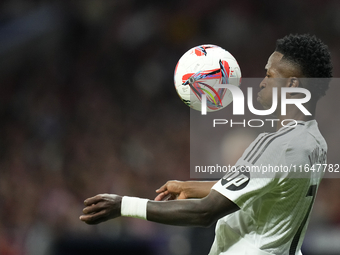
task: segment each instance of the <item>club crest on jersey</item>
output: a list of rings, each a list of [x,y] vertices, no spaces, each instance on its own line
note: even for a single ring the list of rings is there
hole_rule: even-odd
[[[221,182],[222,186],[229,190],[236,191],[236,190],[240,190],[247,186],[250,180],[250,173],[245,171],[243,172],[242,172],[237,169],[245,169],[244,165],[239,167],[238,166],[236,171],[234,171],[228,172],[221,180]]]

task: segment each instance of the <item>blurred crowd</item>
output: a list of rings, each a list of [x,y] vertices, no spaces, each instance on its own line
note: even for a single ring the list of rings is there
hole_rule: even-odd
[[[210,230],[198,230],[210,235],[197,237],[195,229],[173,228],[134,219],[119,219],[100,226],[88,226],[79,221],[84,199],[99,193],[114,193],[154,199],[156,188],[171,179],[189,180],[190,124],[189,109],[179,99],[173,86],[173,70],[180,56],[191,47],[205,43],[217,44],[229,50],[238,60],[244,77],[263,77],[266,60],[274,49],[276,39],[290,33],[312,33],[323,39],[330,47],[333,59],[335,77],[340,75],[339,65],[340,5],[337,0],[311,1],[255,1],[241,0],[233,2],[216,0],[204,1],[140,1],[134,0],[114,1],[100,0],[66,1],[38,0],[33,1],[7,0],[0,2],[0,249],[0,255],[29,255],[54,254],[58,240],[70,238],[86,240],[93,238],[108,238],[114,240],[144,240],[151,243],[161,254],[200,254],[197,246],[211,243],[214,232]],[[328,227],[335,231],[340,229],[340,204],[336,196],[340,191],[339,179],[324,179],[315,205],[311,225],[312,230]],[[340,135],[327,142],[337,148]],[[326,132],[336,130],[338,120],[332,125],[327,125]],[[333,152],[331,162],[340,163],[339,157]]]

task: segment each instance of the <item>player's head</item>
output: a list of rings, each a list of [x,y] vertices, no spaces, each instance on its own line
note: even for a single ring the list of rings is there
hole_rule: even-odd
[[[317,100],[321,97],[324,96],[329,86],[329,82],[332,75],[332,67],[330,53],[327,46],[319,39],[314,36],[306,34],[300,35],[289,35],[277,40],[275,51],[280,53],[283,55],[281,61],[286,61],[296,68],[296,77],[311,78],[323,78],[321,79],[310,79],[306,88],[311,92],[312,96]]]

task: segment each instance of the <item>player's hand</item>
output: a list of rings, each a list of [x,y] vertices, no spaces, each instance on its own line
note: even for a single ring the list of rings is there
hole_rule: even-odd
[[[156,196],[155,201],[173,200],[178,199],[187,199],[188,197],[186,193],[184,188],[185,182],[181,181],[168,181],[168,182],[155,191],[158,193],[160,193]]]
[[[109,194],[100,194],[93,197],[89,198],[84,201],[85,206],[86,206],[83,210],[84,215],[80,215],[80,219],[88,224],[96,224],[121,216],[121,203],[122,197],[117,195]]]

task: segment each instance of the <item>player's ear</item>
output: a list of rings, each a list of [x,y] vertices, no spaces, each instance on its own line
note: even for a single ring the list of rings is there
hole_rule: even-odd
[[[286,87],[295,88],[300,88],[298,87],[302,88],[302,84],[300,80],[296,77],[291,77],[287,79]],[[300,93],[296,93],[290,92],[289,95],[293,97],[299,94]]]
[[[292,87],[298,88],[296,87],[301,87],[301,85],[299,79],[296,77],[290,77],[287,82],[286,86],[289,87],[293,88]]]

